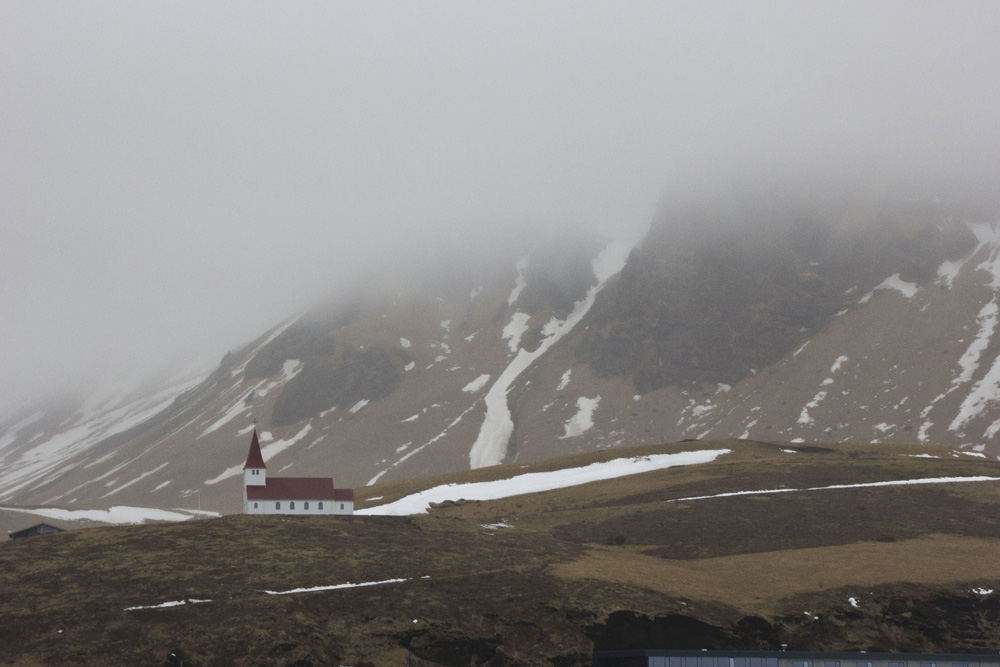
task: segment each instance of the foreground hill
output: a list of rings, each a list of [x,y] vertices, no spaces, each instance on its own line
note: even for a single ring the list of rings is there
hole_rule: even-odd
[[[438,479],[381,485],[358,495],[363,512],[387,512],[419,493],[448,484],[453,499],[411,516],[296,517],[235,516],[183,523],[71,531],[0,545],[0,624],[4,629],[0,664],[157,664],[179,649],[195,664],[270,665],[374,664],[457,665],[586,665],[594,648],[793,648],[988,652],[1000,645],[1000,463],[967,453],[917,447],[845,445],[778,445],[750,440],[663,445],[477,470]],[[672,467],[536,493],[502,497],[547,473],[575,479],[583,468],[623,456],[632,463],[673,461]],[[494,500],[462,501],[463,493],[493,496]]]

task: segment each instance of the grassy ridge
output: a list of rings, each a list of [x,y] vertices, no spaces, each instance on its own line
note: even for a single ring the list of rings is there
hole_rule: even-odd
[[[1000,464],[963,455],[938,459],[913,458],[920,448],[829,446],[790,453],[767,443],[728,442],[667,445],[625,453],[632,455],[726,446],[734,451],[711,464],[670,469],[504,500],[448,503],[415,517],[231,517],[186,523],[80,530],[3,544],[0,551],[1,664],[160,664],[174,647],[183,649],[197,664],[312,665],[329,664],[587,664],[592,650],[633,645],[764,648],[783,642],[795,647],[930,650],[995,650],[1000,644],[1000,607],[995,596],[971,594],[972,587],[1000,588],[1000,486],[997,482],[809,491],[676,502],[680,498],[768,488],[799,488],[930,477],[1000,476]],[[480,481],[541,469],[558,469],[624,454],[622,450],[527,467],[504,466],[433,481]],[[375,586],[273,596],[262,591],[388,580],[406,581]],[[384,503],[432,482],[366,488],[367,497],[383,496]],[[125,608],[189,599],[212,602],[127,612]],[[485,527],[502,521],[513,528]]]

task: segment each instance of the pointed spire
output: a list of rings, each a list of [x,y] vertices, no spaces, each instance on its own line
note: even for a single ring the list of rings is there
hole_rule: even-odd
[[[247,459],[245,464],[244,469],[253,468],[258,468],[262,469],[266,468],[261,452],[256,428],[254,427],[252,439]]]

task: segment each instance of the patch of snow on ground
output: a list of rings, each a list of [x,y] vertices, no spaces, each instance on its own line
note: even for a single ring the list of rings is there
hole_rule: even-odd
[[[697,405],[692,408],[692,416],[697,418],[702,416],[715,409],[718,406],[709,402],[704,405]]]
[[[373,486],[379,479],[393,468],[398,466],[430,445],[444,437],[450,429],[461,421],[465,415],[473,409],[478,403],[478,398],[456,418],[451,422],[437,435],[422,445],[408,452],[388,467],[382,470],[373,477],[367,482],[366,486]],[[435,407],[440,407],[435,404]]]
[[[801,424],[809,424],[813,423],[813,419],[809,414],[809,409],[816,408],[827,396],[827,391],[821,391],[816,394],[812,400],[803,407],[797,421]]]
[[[407,349],[411,348],[411,342],[407,339],[402,337],[398,340],[400,340],[400,344],[402,348]]]
[[[477,392],[484,387],[489,380],[491,376],[490,374],[482,374],[470,382],[462,388],[462,392],[473,393]]]
[[[234,378],[244,373],[247,366],[259,351],[283,333],[297,321],[299,317],[293,317],[288,320],[274,329],[272,333],[259,345],[255,348],[253,352],[247,355],[245,361],[235,368],[231,370],[231,377]]]
[[[125,608],[124,611],[140,610],[145,609],[151,609],[166,608],[188,604],[196,604],[213,602],[212,600],[204,599],[187,599],[185,600],[165,602],[160,604],[148,606],[137,606]]]
[[[793,354],[793,358],[798,356],[805,348],[809,343],[810,341],[808,340],[800,346]]]
[[[451,319],[447,320],[444,320],[440,322],[440,326],[446,331],[450,330]]]
[[[513,431],[513,424],[507,402],[507,392],[518,376],[580,322],[592,306],[596,297],[609,279],[623,268],[633,243],[619,241],[611,244],[604,249],[593,262],[594,273],[598,280],[597,284],[589,289],[583,300],[577,302],[566,320],[560,321],[552,318],[541,331],[544,337],[540,345],[532,352],[521,349],[486,394],[486,414],[477,438],[470,451],[470,467],[475,468],[499,464],[505,455],[509,439]]]
[[[962,477],[922,478],[906,480],[893,480],[889,481],[802,488],[804,489],[787,488],[741,491],[702,496],[680,498],[668,500],[668,502],[681,502],[751,495],[762,495],[795,492],[832,490],[906,485],[940,484],[953,483],[1000,481],[1000,477],[974,476]]]
[[[873,428],[883,433],[887,433],[887,432],[896,428],[895,425],[891,425],[884,422],[873,426]]]
[[[980,587],[978,587],[971,590],[972,593],[979,595],[988,595],[994,593],[993,589],[987,589]]]
[[[411,578],[399,578],[379,581],[352,583],[347,583],[335,585],[293,589],[282,591],[275,591],[265,590],[261,592],[271,595],[282,595],[323,591],[381,585],[409,581]]]
[[[963,384],[971,380],[979,365],[979,360],[982,353],[987,347],[995,330],[1000,310],[996,301],[990,301],[978,312],[977,319],[980,328],[974,339],[963,354],[958,363],[962,370],[960,374],[951,381],[953,385]]]
[[[559,383],[556,389],[558,391],[562,391],[568,384],[570,380],[572,369],[569,369],[562,375]]]
[[[830,373],[836,373],[840,368],[843,363],[844,362],[848,361],[848,357],[843,355],[837,357],[837,358],[833,364],[830,369]]]
[[[415,366],[415,362],[411,361],[410,363],[405,366],[404,367],[404,371],[408,371],[412,370]]]
[[[168,481],[163,482],[155,487],[153,490],[154,492],[159,490],[165,487],[171,483],[171,480],[166,480]]]
[[[73,422],[71,427],[40,442],[29,449],[0,456],[0,496],[8,498],[19,489],[61,473],[65,468],[65,462],[72,457],[86,452],[92,447],[107,438],[141,424],[167,408],[178,396],[201,382],[200,378],[186,379],[156,394],[118,405],[112,405],[103,412],[85,415]]]
[[[937,270],[938,282],[944,283],[950,290],[954,280],[960,272],[964,263],[964,259],[956,262],[945,260]]]
[[[40,419],[45,414],[39,411],[8,427],[3,437],[0,437],[0,451],[15,441],[19,432]]]
[[[421,413],[417,413],[401,421],[401,423],[413,422],[414,421],[418,419]]]
[[[572,437],[577,437],[593,427],[593,414],[601,399],[600,394],[594,398],[580,397],[577,400],[577,413],[564,423],[565,432],[559,439],[564,439]]]
[[[349,410],[350,414],[355,414],[371,402],[367,399],[362,399],[352,406]]]
[[[513,305],[516,301],[520,294],[526,286],[526,280],[524,275],[528,267],[528,257],[521,257],[516,264],[517,276],[515,285],[507,299],[508,306]]]
[[[192,514],[183,514],[155,508],[122,506],[113,506],[106,510],[69,510],[57,508],[38,508],[30,509],[14,507],[4,507],[0,508],[5,510],[22,512],[59,520],[70,521],[87,520],[112,524],[141,524],[147,521],[166,521],[171,522],[186,521],[192,518]]]
[[[970,225],[980,242],[980,248],[984,245],[991,245],[989,258],[977,266],[977,270],[984,270],[992,274],[993,279],[989,286],[995,289],[1000,287],[1000,251],[1000,228],[995,229],[988,225],[979,224],[981,225]]]
[[[990,404],[1000,400],[1000,357],[998,357],[984,377],[975,383],[970,392],[963,401],[956,416],[948,427],[949,431],[957,431],[966,425],[971,420],[976,417]]]
[[[115,494],[151,475],[161,470],[168,465],[168,463],[164,463],[154,469],[146,472],[140,475],[128,482],[116,488],[101,497],[105,498]]]
[[[855,608],[859,608],[859,606],[856,598],[852,597],[848,597],[848,601],[851,606]]]
[[[545,491],[678,466],[693,465],[710,462],[731,451],[727,449],[717,450],[705,450],[619,459],[595,463],[582,467],[539,473],[528,473],[501,480],[474,483],[441,485],[419,492],[387,504],[355,511],[356,515],[405,515],[426,513],[431,503],[439,503],[450,500],[489,500]]]
[[[904,282],[897,273],[884,280],[881,284],[875,287],[875,290],[882,289],[892,289],[897,291],[908,299],[912,298],[916,293],[919,287],[914,283]]]
[[[521,338],[527,330],[528,322],[530,318],[529,314],[521,312],[515,312],[510,321],[504,328],[501,335],[501,338],[508,341],[509,348],[512,353],[517,352],[519,347]]]

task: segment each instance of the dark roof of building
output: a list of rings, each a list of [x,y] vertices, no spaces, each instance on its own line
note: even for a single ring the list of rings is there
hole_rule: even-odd
[[[265,486],[246,486],[248,500],[307,500],[354,501],[353,489],[335,489],[332,480],[328,478],[285,478],[267,478]]]
[[[18,531],[8,532],[9,539],[15,539],[63,531],[63,529],[46,523],[41,523]]]
[[[254,427],[249,453],[244,468],[244,470],[248,468],[266,468],[262,456],[256,430]]]

